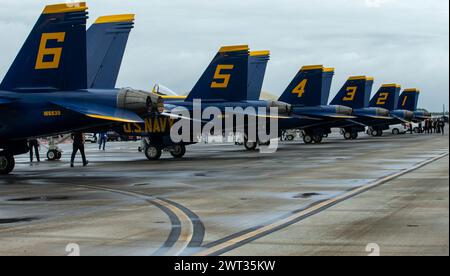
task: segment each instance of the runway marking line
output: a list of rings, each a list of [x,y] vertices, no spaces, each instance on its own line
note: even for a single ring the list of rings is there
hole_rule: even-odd
[[[368,184],[355,189],[347,193],[345,193],[339,196],[322,202],[307,209],[303,210],[288,217],[278,221],[241,235],[219,244],[213,246],[203,251],[198,252],[193,256],[214,256],[223,254],[239,247],[243,245],[272,233],[276,230],[280,230],[318,213],[330,208],[337,204],[360,194],[391,181],[425,166],[447,156],[450,153],[446,152],[417,164],[412,167],[371,182]]]
[[[143,200],[151,203],[155,203],[164,207],[168,209],[176,215],[180,222],[181,232],[178,239],[175,243],[164,255],[169,256],[177,256],[181,255],[191,242],[193,238],[194,232],[194,227],[192,222],[188,215],[186,214],[180,209],[178,207],[160,199],[156,198],[146,195],[129,191],[119,190],[114,189],[105,187],[84,185],[76,185],[79,187],[90,189],[101,190],[121,194],[129,196]]]

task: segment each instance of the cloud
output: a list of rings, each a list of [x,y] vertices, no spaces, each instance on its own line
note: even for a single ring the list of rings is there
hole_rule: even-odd
[[[98,16],[107,14],[137,12],[136,26],[130,38],[118,85],[146,89],[151,89],[155,83],[161,83],[176,91],[187,92],[192,88],[220,46],[234,44],[249,44],[252,49],[270,49],[272,53],[263,90],[277,94],[281,93],[302,65],[319,64],[337,68],[331,95],[335,94],[348,76],[366,74],[376,77],[375,89],[384,82],[397,82],[406,87],[419,87],[423,90],[420,105],[431,110],[441,110],[442,103],[448,103],[449,87],[449,2],[445,0],[424,1],[420,0],[385,0],[379,1],[349,0],[315,0],[311,1],[287,0],[270,1],[258,0],[145,0],[116,1],[112,0],[94,0],[89,2],[91,23]],[[4,75],[36,20],[44,5],[58,1],[23,0],[18,1],[0,0],[0,33],[7,37],[0,46],[0,78]]]

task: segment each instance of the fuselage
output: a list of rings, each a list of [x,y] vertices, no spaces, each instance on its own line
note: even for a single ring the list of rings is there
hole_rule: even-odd
[[[0,141],[5,141],[26,139],[32,137],[39,137],[85,129],[87,128],[100,126],[107,123],[101,120],[90,118],[78,112],[69,109],[68,106],[75,106],[79,109],[83,109],[87,112],[94,106],[117,107],[117,90],[113,90],[83,90],[71,91],[39,92],[33,91],[33,93],[0,91],[0,98],[8,99],[11,103],[6,105],[0,106]]]

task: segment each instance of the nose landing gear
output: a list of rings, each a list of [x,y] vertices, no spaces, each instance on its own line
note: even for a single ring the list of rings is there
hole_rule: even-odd
[[[15,160],[13,155],[7,153],[1,152],[0,155],[0,175],[6,175],[13,171],[13,170],[15,166]]]

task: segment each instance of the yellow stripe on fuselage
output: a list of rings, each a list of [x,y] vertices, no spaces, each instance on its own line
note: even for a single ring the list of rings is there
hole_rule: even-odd
[[[109,116],[98,115],[92,114],[87,114],[87,116],[92,118],[104,120],[120,122],[127,123],[136,123],[137,121],[121,118]]]

